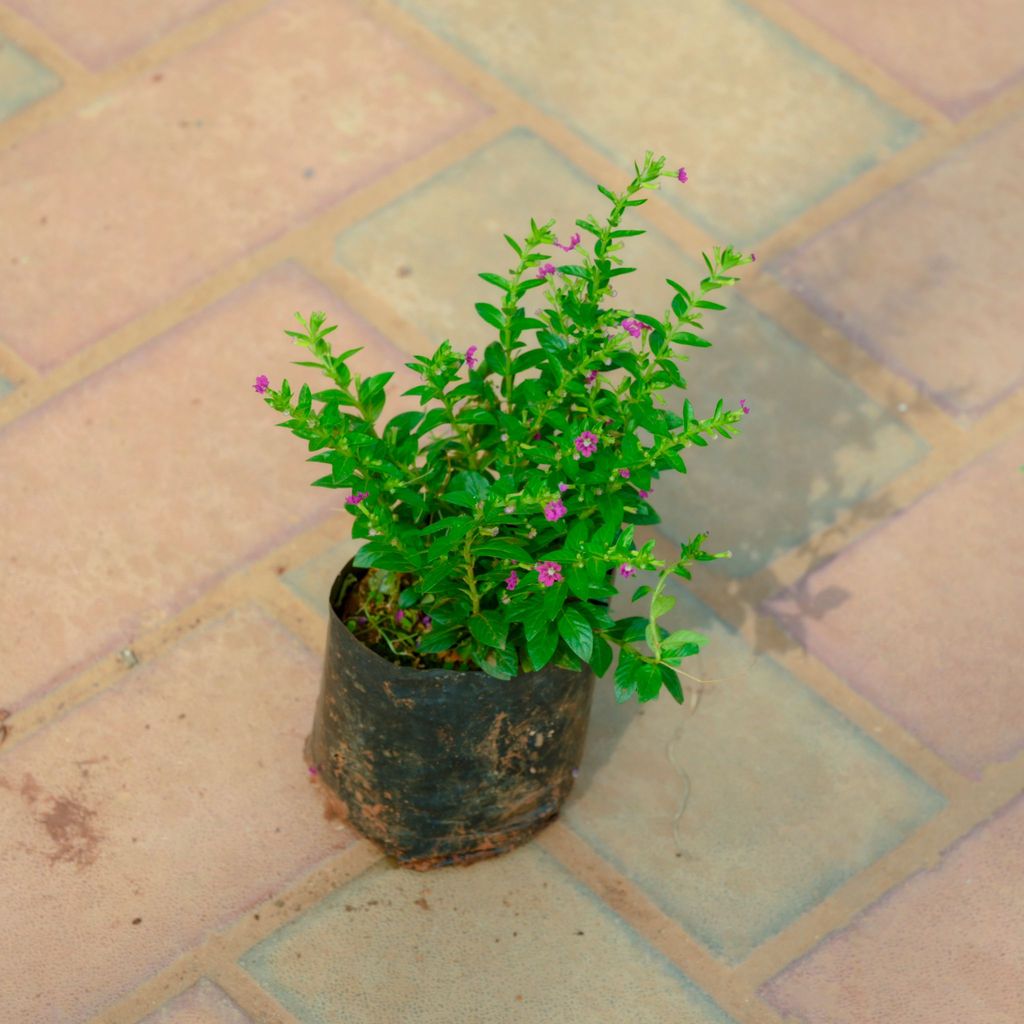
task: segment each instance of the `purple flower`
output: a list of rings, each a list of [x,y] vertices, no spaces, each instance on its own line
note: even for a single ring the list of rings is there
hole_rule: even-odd
[[[620,568],[620,572],[623,577],[629,577],[635,574],[636,570],[630,564],[624,563]]]
[[[630,318],[622,321],[620,324],[621,327],[634,337],[640,337],[646,326],[635,319]]]
[[[252,386],[257,393],[262,394],[266,392],[269,386],[269,378],[265,375],[260,374],[256,379],[256,383]]]
[[[740,399],[740,405],[742,410],[744,414],[750,414],[750,409],[746,402],[746,399]]]
[[[629,479],[630,475],[630,471],[627,467],[619,470],[620,477]]]
[[[475,351],[477,350],[477,346],[470,346],[466,353],[465,360],[469,369],[473,369],[478,361],[474,355]]]
[[[577,451],[585,457],[592,455],[597,449],[598,437],[589,431],[585,431],[576,438],[574,443]]]
[[[559,563],[552,561],[546,561],[537,564],[536,569],[538,573],[540,583],[544,586],[549,587],[555,583],[563,580],[561,573],[561,567]]]
[[[596,380],[598,372],[597,370],[592,370],[586,375],[585,380],[586,385],[592,385]]]
[[[752,261],[756,261],[756,254],[752,252],[751,255],[751,259]]]
[[[558,272],[556,266],[550,262],[545,264],[538,269],[537,277],[543,279]]]
[[[573,768],[571,772],[573,778],[577,778],[579,775],[579,769],[577,768]]]
[[[641,498],[646,499],[650,496],[651,492],[644,490],[638,490],[639,495]]]
[[[518,583],[518,578],[517,573],[513,570],[505,580],[507,590],[514,590]]]
[[[534,434],[532,440],[537,440],[541,438],[541,433],[539,432]]]
[[[310,765],[308,768],[309,775],[313,777],[318,776],[318,766]]]
[[[559,490],[564,493],[565,491],[569,489],[569,485],[561,481],[558,485]]]
[[[686,183],[688,179],[688,175],[683,167],[680,167],[678,171],[678,180],[682,183]]]
[[[432,620],[430,616],[424,613],[421,616],[421,623],[425,629],[429,628]]]
[[[358,617],[357,622],[361,624],[365,624],[369,621],[368,620],[366,616],[362,615]]]
[[[357,505],[367,497],[368,497],[368,492],[359,492],[353,494],[345,499],[345,504]]]
[[[396,621],[400,621],[403,620],[405,615],[404,610],[400,609],[396,611],[395,616]]]
[[[580,243],[581,237],[579,233],[575,233],[572,237],[569,244],[565,246],[562,245],[556,241],[553,244],[567,252],[570,251]]]
[[[566,507],[562,503],[559,499],[555,499],[546,505],[544,509],[545,518],[550,521],[556,521],[566,515],[567,511]]]

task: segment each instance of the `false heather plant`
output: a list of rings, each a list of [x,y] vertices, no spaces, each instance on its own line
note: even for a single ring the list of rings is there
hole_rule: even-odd
[[[397,414],[377,433],[390,371],[355,380],[345,362],[359,347],[334,355],[323,312],[299,319],[303,332],[285,332],[316,357],[299,365],[321,369],[333,385],[314,394],[305,384],[294,401],[287,379],[276,391],[262,374],[253,387],[272,408],[289,416],[281,425],[301,437],[331,471],[312,485],[353,490],[344,507],[354,518],[352,536],[367,539],[353,562],[376,576],[373,591],[383,604],[365,607],[349,626],[386,641],[392,660],[420,667],[458,658],[501,680],[553,664],[575,670],[587,664],[601,677],[619,649],[614,678],[617,701],[655,699],[663,686],[682,704],[679,666],[706,638],[687,629],[670,632],[656,623],[676,602],[662,591],[671,574],[689,580],[691,564],[730,555],[703,551],[706,532],[685,542],[671,565],[653,558],[654,541],[634,547],[634,525],[661,521],[649,502],[655,481],[666,469],[686,473],[681,451],[706,445],[714,433],[731,439],[750,407],[727,409],[723,399],[702,419],[688,398],[678,412],[654,407],[653,392],[687,385],[679,371],[680,349],[711,346],[699,333],[703,311],[725,308],[705,296],[738,280],[728,272],[755,259],[717,246],[695,294],[669,278],[671,305],[662,318],[603,304],[613,292],[612,279],[634,271],[614,255],[637,230],[619,227],[626,210],[647,202],[636,193],[657,187],[660,176],[687,182],[686,170],[663,172],[665,158],[648,154],[623,193],[596,186],[613,207],[604,223],[582,218],[568,241],[557,241],[550,221],[519,242],[504,235],[517,260],[507,272],[478,275],[500,293],[496,302],[475,304],[491,338],[457,353],[447,338],[433,355],[407,363],[424,381],[404,393],[434,408]],[[626,580],[642,569],[659,571],[657,585],[637,588],[633,601],[651,592],[650,614],[613,620],[606,603],[616,592],[614,574]],[[531,317],[520,305],[529,292],[542,287],[549,306]],[[614,367],[627,372],[617,388],[603,378]],[[635,434],[642,426],[656,439],[651,447],[642,446]],[[634,646],[645,639],[650,656]]]

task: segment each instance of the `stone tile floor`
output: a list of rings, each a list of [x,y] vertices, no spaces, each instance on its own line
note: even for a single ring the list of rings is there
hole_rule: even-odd
[[[739,1024],[1019,1024],[1024,997],[1024,722],[1020,662],[1024,599],[1024,350],[1020,280],[1024,279],[1024,56],[1019,3],[714,0],[485,4],[477,0],[0,0],[0,1002],[0,1024],[403,1024],[407,1022],[735,1022]],[[503,232],[604,211],[593,182],[620,188],[646,148],[688,167],[689,183],[661,191],[639,212],[617,304],[655,312],[667,305],[662,279],[696,280],[700,250],[729,242],[758,254],[683,372],[697,409],[746,397],[753,411],[743,438],[693,453],[687,476],[659,480],[652,497],[662,522],[636,531],[663,558],[699,528],[735,554],[676,587],[667,626],[699,628],[712,639],[690,668],[686,704],[615,705],[609,677],[599,681],[584,764],[564,814],[528,846],[495,860],[423,875],[402,870],[353,831],[325,819],[301,758],[318,685],[329,584],[356,549],[338,493],[307,486],[319,474],[250,388],[256,373],[314,383],[285,334],[295,310],[325,309],[362,375],[393,369],[386,415],[417,407],[405,361],[449,336],[457,348],[484,341],[472,305],[489,297],[476,272],[506,266]],[[613,615],[634,614],[628,590],[613,600]]]

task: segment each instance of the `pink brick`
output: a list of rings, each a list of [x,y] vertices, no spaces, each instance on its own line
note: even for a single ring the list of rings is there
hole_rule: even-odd
[[[244,1014],[222,990],[203,977],[198,983],[143,1019],[139,1024],[252,1024],[251,1018]]]
[[[789,0],[792,5],[836,34],[844,43],[862,51],[891,75],[952,116],[961,117],[1019,78],[1024,70],[1024,51],[1020,42],[1024,35],[1024,5],[1018,0],[905,0],[895,4],[884,0],[860,0],[856,3],[837,3],[833,0]]]
[[[257,373],[266,373],[276,387],[286,375],[296,391],[303,380],[321,388],[330,383],[316,371],[291,365],[309,354],[282,333],[296,327],[294,311],[324,310],[339,329],[330,336],[337,352],[363,345],[367,348],[349,359],[358,376],[395,369],[379,428],[400,410],[418,407],[416,397],[397,397],[421,379],[401,364],[409,359],[342,307],[337,297],[292,266],[283,265],[0,431],[0,480],[4,481],[0,601],[0,656],[3,705],[12,709],[194,600],[224,575],[326,517],[336,517],[339,537],[350,536],[351,523],[339,491],[309,487],[327,468],[310,462],[307,444],[276,424],[284,419],[251,390]]]
[[[280,1],[168,61],[156,82],[149,72],[0,156],[0,262],[5,274],[4,300],[0,305],[0,337],[34,367],[47,369],[252,249],[278,236],[391,169],[428,150],[478,120],[484,109],[417,53],[344,0]]]
[[[1018,326],[1024,318],[1024,290],[1008,283],[1024,278],[1024,186],[1016,169],[1024,158],[1024,117],[1018,115],[952,152],[919,175],[886,192],[783,257],[774,271],[808,304],[882,362],[906,376],[952,414],[977,416],[1024,384],[1024,350]]]
[[[165,33],[172,31],[190,18],[214,8],[219,0],[74,0],[73,4],[64,0],[7,0],[7,5],[27,19],[32,21],[82,63],[95,70],[104,68],[128,56],[137,50],[156,41]]]
[[[259,609],[248,605],[202,627],[150,664],[143,663],[115,686],[82,705],[0,759],[0,899],[4,923],[0,931],[0,1014],[6,1020],[38,1024],[71,1024],[91,1018],[214,931],[220,929],[351,841],[351,834],[326,822],[302,760],[302,744],[313,717],[321,659]]]
[[[1024,505],[1024,433],[1008,441],[857,542],[798,584],[769,601],[770,608],[789,630],[836,673],[962,771],[976,778],[987,764],[1008,759],[1024,748],[1024,703],[1020,696],[1021,627],[1024,622],[1024,549],[1020,542],[1021,510]]]
[[[1024,999],[1024,890],[1019,881],[1024,858],[1024,800],[1018,799],[1011,807],[946,852],[937,870],[920,872],[861,915],[847,928],[830,938],[767,985],[758,993],[788,1019],[810,1024],[1008,1024],[1020,1020]]]

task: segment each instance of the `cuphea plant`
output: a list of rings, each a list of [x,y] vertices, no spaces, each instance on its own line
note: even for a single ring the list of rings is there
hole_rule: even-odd
[[[434,408],[400,413],[376,432],[391,371],[354,381],[345,361],[360,348],[333,354],[323,312],[299,321],[305,330],[285,332],[316,357],[297,364],[322,370],[333,386],[315,393],[305,384],[294,401],[287,380],[275,391],[261,374],[254,387],[275,410],[289,414],[284,422],[332,470],[313,485],[353,489],[344,506],[355,517],[352,536],[366,539],[353,564],[374,570],[373,597],[351,626],[387,646],[391,659],[423,668],[460,659],[501,680],[554,663],[574,670],[586,663],[600,676],[610,668],[615,644],[620,650],[614,681],[618,701],[655,699],[663,685],[680,704],[684,697],[677,671],[683,659],[696,653],[706,638],[687,629],[670,632],[656,623],[676,602],[662,591],[670,575],[691,579],[690,565],[730,555],[703,551],[705,532],[685,542],[671,565],[653,558],[653,540],[634,548],[634,526],[661,521],[649,503],[654,482],[664,470],[687,471],[680,452],[691,446],[706,447],[710,436],[733,437],[749,408],[727,409],[721,398],[710,415],[700,419],[688,398],[678,412],[655,407],[654,392],[685,386],[677,349],[711,346],[699,333],[703,311],[725,308],[705,296],[737,281],[729,272],[755,258],[716,246],[696,295],[669,278],[671,303],[663,318],[601,304],[614,295],[612,279],[631,272],[616,255],[626,238],[645,232],[618,227],[627,209],[647,202],[635,193],[657,187],[660,176],[687,182],[685,169],[663,173],[665,158],[648,154],[621,196],[597,186],[613,207],[603,225],[592,217],[575,221],[592,239],[592,254],[577,231],[565,245],[531,219],[531,233],[520,243],[505,235],[517,261],[505,276],[489,272],[478,275],[500,292],[499,304],[477,303],[476,309],[492,338],[459,355],[446,338],[431,357],[418,356],[406,365],[424,379],[405,393]],[[639,570],[658,570],[658,584],[638,587],[632,601],[651,593],[650,615],[613,620],[605,601],[615,594],[614,573],[626,579]],[[529,316],[520,303],[540,287],[549,306]],[[601,378],[613,367],[626,370],[626,379],[615,388]],[[635,435],[639,427],[652,433],[654,445],[644,448]],[[555,247],[576,257],[572,262],[551,262]],[[645,639],[651,656],[633,646]]]

